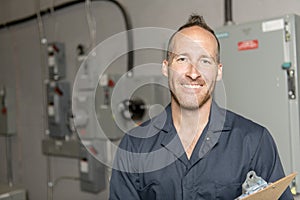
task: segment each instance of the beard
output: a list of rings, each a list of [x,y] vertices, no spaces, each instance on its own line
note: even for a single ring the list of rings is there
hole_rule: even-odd
[[[191,94],[187,95],[182,94],[176,95],[171,89],[171,93],[172,101],[177,104],[178,104],[180,108],[188,110],[194,110],[198,109],[202,106],[210,99],[211,99],[211,95],[209,91],[208,90],[203,94],[199,97],[195,94]]]

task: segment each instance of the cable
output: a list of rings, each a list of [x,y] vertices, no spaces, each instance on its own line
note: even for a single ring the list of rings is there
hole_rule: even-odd
[[[47,158],[46,162],[47,160],[47,200],[53,200],[53,187],[54,185],[52,181],[52,174],[53,174],[51,170],[51,158],[50,156],[46,156]]]
[[[9,187],[12,187],[13,185],[13,175],[12,158],[12,140],[10,136],[6,136],[6,143],[5,141],[6,150],[7,170],[7,179]]]
[[[120,9],[122,14],[125,21],[125,24],[127,32],[127,38],[128,52],[127,71],[129,71],[133,69],[134,65],[134,59],[133,42],[133,38],[132,31],[130,31],[132,28],[132,24],[130,18],[125,9],[120,3],[114,0],[104,0],[110,2],[114,4]],[[102,1],[104,1],[103,0],[99,0]]]
[[[40,0],[36,0],[36,13],[38,24],[39,36],[41,40],[39,41],[44,42],[46,41],[43,41],[45,38],[44,25],[43,25],[41,13],[40,8]]]
[[[40,49],[41,55],[40,53],[41,65],[41,80],[43,99],[43,107],[42,111],[43,121],[42,128],[44,132],[45,133],[48,128],[48,121],[46,109],[47,107],[47,103],[46,90],[45,83],[46,77],[47,61],[46,63],[47,54],[46,56],[47,40],[45,34],[43,20],[42,22],[42,17],[40,13],[40,0],[36,0],[36,14],[38,22],[39,39]]]
[[[57,29],[58,24],[56,18],[56,16],[54,14],[55,10],[54,12],[55,2],[55,0],[51,0],[50,14],[53,24],[53,36],[54,40],[58,41],[57,40],[57,33],[58,27]]]
[[[90,34],[91,44],[89,49],[91,50],[92,49],[96,46],[96,23],[94,15],[92,13],[91,4],[91,0],[86,0],[85,3],[85,7],[87,20]]]
[[[44,25],[42,19],[40,8],[40,0],[36,0],[36,14],[38,23],[39,37],[40,52],[41,52],[40,56],[41,60],[41,79],[43,102],[42,110],[43,122],[42,126],[43,133],[47,133],[46,132],[48,128],[48,121],[46,109],[47,107],[47,103],[46,90],[47,92],[46,86],[44,81],[46,80],[46,70],[47,66],[46,59],[46,53],[45,55],[47,44],[47,40],[45,36],[44,27]],[[46,179],[47,185],[47,200],[53,200],[53,188],[49,186],[52,182],[51,163],[51,159],[48,155],[47,158],[47,166],[46,164],[47,170],[47,181]]]
[[[20,78],[20,66],[21,66],[20,62],[18,58],[19,53],[16,41],[15,34],[12,30],[10,34],[10,42],[12,45],[12,52],[11,52],[13,56],[13,64],[15,71],[15,85],[16,91],[15,89],[16,99],[15,97],[16,102],[15,106],[16,114],[16,133],[18,134],[17,141],[17,149],[13,149],[17,151],[17,156],[18,172],[17,177],[23,177],[23,173],[22,169],[24,168],[23,165],[23,159],[22,155],[23,149],[23,132],[21,131],[20,118],[20,105],[21,97]]]

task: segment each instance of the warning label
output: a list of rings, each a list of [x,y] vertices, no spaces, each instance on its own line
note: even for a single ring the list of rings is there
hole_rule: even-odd
[[[238,50],[241,51],[246,50],[257,49],[258,47],[258,40],[247,40],[249,41],[244,41],[238,42]]]

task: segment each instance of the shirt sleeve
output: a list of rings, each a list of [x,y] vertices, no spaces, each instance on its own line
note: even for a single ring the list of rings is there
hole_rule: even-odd
[[[132,146],[130,142],[126,136],[125,136],[120,144],[115,156],[114,161],[110,183],[109,200],[125,200],[129,199],[140,200],[139,193],[138,195],[137,189],[139,181],[139,177],[134,168],[135,164],[134,159],[134,155],[130,149]]]
[[[285,177],[284,171],[282,166],[276,145],[271,135],[267,129],[264,129],[262,135],[260,139],[255,153],[251,163],[251,168],[255,171],[258,176],[260,176],[269,183],[274,182],[284,177]],[[285,190],[285,191],[280,198],[280,200],[292,200],[294,199],[289,187]]]

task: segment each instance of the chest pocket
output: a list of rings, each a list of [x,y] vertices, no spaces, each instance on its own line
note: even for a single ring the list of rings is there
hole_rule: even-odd
[[[138,188],[137,190],[141,199],[144,200],[161,200],[163,199],[163,195],[161,189],[160,190],[160,185],[158,181],[153,180],[148,184],[145,186],[141,188]]]
[[[235,183],[226,185],[216,184],[216,199],[219,200],[232,200],[236,198],[242,194],[242,183]]]

